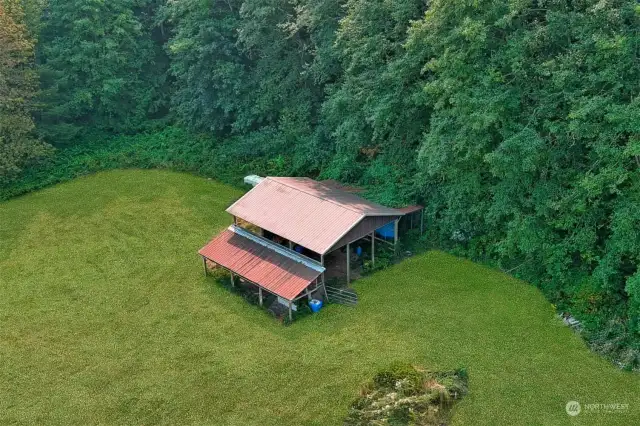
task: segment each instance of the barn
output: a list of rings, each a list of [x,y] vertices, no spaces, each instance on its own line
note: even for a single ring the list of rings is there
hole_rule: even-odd
[[[304,177],[270,177],[262,178],[254,176],[245,180],[255,186],[226,210],[233,217],[234,223],[218,235],[200,250],[207,274],[207,264],[213,264],[228,270],[234,276],[254,284],[258,289],[259,299],[261,305],[264,291],[271,293],[289,308],[290,319],[296,300],[320,296],[328,299],[325,283],[325,274],[345,272],[347,284],[351,279],[352,245],[357,242],[358,252],[366,241],[372,262],[375,262],[376,241],[397,245],[399,221],[404,217],[410,218],[412,227],[415,220],[422,227],[422,207],[415,206],[399,209],[382,206],[359,196],[357,188],[344,187],[335,181],[318,181]]]

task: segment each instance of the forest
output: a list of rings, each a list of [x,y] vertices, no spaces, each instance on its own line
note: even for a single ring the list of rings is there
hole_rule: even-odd
[[[49,184],[105,168],[156,167],[182,170],[237,183],[244,173],[320,177],[365,186],[369,198],[393,206],[419,202],[426,206],[426,245],[488,264],[536,285],[557,308],[581,320],[585,340],[595,350],[628,370],[640,367],[640,51],[640,4],[632,0],[0,0],[0,198],[9,198]]]

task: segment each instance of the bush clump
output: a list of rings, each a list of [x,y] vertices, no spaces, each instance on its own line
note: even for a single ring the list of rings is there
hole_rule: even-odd
[[[345,425],[353,426],[368,425],[439,425],[446,424],[450,417],[452,406],[468,392],[468,383],[466,370],[462,369],[445,372],[433,372],[407,364],[395,364],[390,367],[378,372],[372,380],[363,385],[360,395],[353,403],[345,420]]]

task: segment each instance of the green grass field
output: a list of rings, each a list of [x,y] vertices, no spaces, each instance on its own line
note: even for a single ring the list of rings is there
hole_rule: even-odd
[[[0,424],[140,424],[339,425],[361,384],[378,369],[399,360],[437,369],[468,368],[471,392],[457,407],[452,421],[458,425],[581,424],[640,424],[640,375],[620,371],[589,351],[581,339],[556,319],[552,307],[535,288],[496,271],[436,251],[418,256],[354,284],[362,300],[356,308],[333,305],[286,328],[257,308],[204,277],[197,250],[231,220],[223,211],[240,191],[190,175],[158,171],[116,171],[83,178],[0,204]],[[628,403],[628,409],[615,413],[585,411],[585,404]],[[575,399],[583,405],[583,412],[574,418],[565,413],[565,403]]]

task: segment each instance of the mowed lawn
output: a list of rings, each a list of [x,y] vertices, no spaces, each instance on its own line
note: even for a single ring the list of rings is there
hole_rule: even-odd
[[[130,424],[339,425],[362,382],[393,361],[406,361],[434,369],[468,368],[471,392],[456,408],[452,423],[461,425],[578,424],[640,424],[640,376],[620,371],[589,351],[581,340],[555,318],[552,307],[535,288],[496,271],[436,251],[417,256],[354,284],[362,301],[354,308],[333,305],[286,328],[204,276],[197,250],[231,220],[223,210],[241,194],[238,190],[190,175],[165,171],[112,171],[83,178],[0,204],[0,424]],[[629,408],[618,413],[585,411],[585,404],[627,403]],[[567,416],[564,405],[572,399],[581,402],[584,411],[576,417]]]

